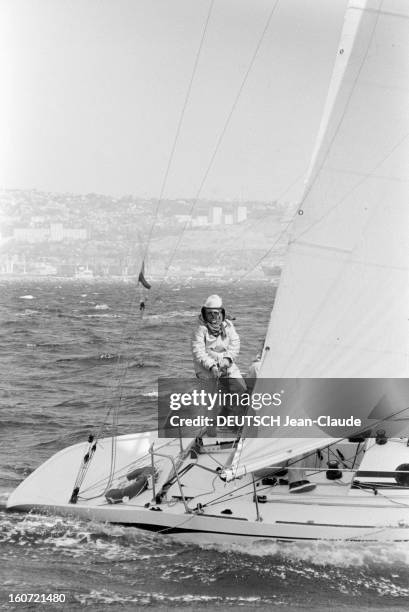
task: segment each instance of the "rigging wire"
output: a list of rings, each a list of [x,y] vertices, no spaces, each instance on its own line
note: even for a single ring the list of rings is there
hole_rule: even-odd
[[[280,0],[275,0],[272,9],[271,9],[261,34],[259,38],[239,88],[219,136],[212,154],[190,208],[189,213],[189,217],[183,226],[175,246],[172,251],[165,270],[163,279],[159,287],[159,292],[165,281],[169,269],[172,264],[185,232],[190,224],[192,215],[208,177],[212,168],[218,152],[223,141],[235,110],[246,84],[251,71],[257,58],[261,46],[264,40]]]
[[[184,225],[177,242],[170,256],[163,279],[158,290],[158,294],[153,301],[160,299],[160,292],[180,244],[191,219],[192,214],[208,177],[226,133],[231,120],[258,54],[280,0],[275,0],[252,56],[236,96],[217,141],[212,155],[190,209],[189,218]],[[160,194],[144,251],[143,261],[147,254],[159,212],[160,207],[166,187],[189,100],[199,61],[206,35],[215,0],[211,0],[192,72],[177,128],[172,148],[161,187]],[[115,471],[116,447],[116,435],[118,423],[118,414],[122,398],[122,391],[115,406],[109,406],[106,416],[97,433],[96,440],[100,437],[111,413],[113,413],[113,428],[114,434],[112,438],[111,457],[111,465],[109,481],[109,487]],[[125,363],[125,369],[119,379],[118,387],[121,390],[129,368],[129,363]],[[117,356],[116,371],[120,369],[121,355]],[[136,298],[131,302],[131,309],[133,309]]]
[[[263,215],[251,224],[243,227],[241,232],[235,237],[236,242],[241,242],[240,237],[245,235],[258,226],[265,223],[266,219],[272,214],[270,210]],[[280,194],[276,199],[276,202],[280,202],[283,197],[300,181],[304,174],[304,172],[296,177]],[[259,263],[256,263],[246,270],[245,274],[234,281],[235,282],[240,282],[240,280],[252,272],[258,267]],[[277,231],[277,241],[280,242],[281,238],[286,234],[287,226],[285,230],[281,229]],[[224,252],[230,252],[230,249],[220,249],[216,254],[215,259],[223,255]],[[242,256],[246,247],[243,241],[243,246],[240,252]],[[269,248],[266,257],[270,254],[272,248]],[[291,218],[291,222],[293,221],[295,214]]]
[[[196,55],[190,79],[181,112],[179,118],[173,143],[167,165],[162,182],[159,196],[153,220],[150,228],[143,256],[143,261],[147,254],[155,225],[157,221],[160,208],[163,198],[178,142],[185,116],[186,111],[190,98],[192,89],[205,40],[214,5],[215,0],[211,0],[209,4],[207,15],[202,32],[200,43]]]
[[[374,424],[370,426],[366,425],[356,432],[354,433],[354,437],[357,437],[373,429],[384,422],[393,417],[396,417],[405,412],[409,410],[409,408],[405,408],[380,419],[376,420]],[[236,451],[236,455],[238,452],[238,459],[236,462],[237,465],[236,470],[236,474],[240,462],[241,456],[246,438],[243,435],[242,437]],[[335,445],[341,441],[347,440],[349,436],[347,436],[340,439],[330,443],[326,446],[319,450],[323,450],[330,449],[330,447]],[[301,455],[305,459],[316,454],[316,448],[314,450]],[[290,459],[285,467],[289,467],[295,463],[299,461],[299,457],[292,459],[291,461]]]
[[[272,245],[256,262],[253,266],[237,279],[233,282],[237,283],[241,282],[245,278],[259,266],[274,250],[276,246],[280,243],[283,237],[288,231],[293,222],[293,218],[287,222],[284,227],[280,232],[277,238]]]
[[[111,436],[111,457],[110,470],[106,491],[110,486],[111,482],[115,473],[116,451],[116,436],[118,431],[119,413],[123,397],[122,394],[123,385],[127,375],[130,365],[128,360],[124,362],[120,349],[124,346],[124,340],[127,330],[124,325],[119,342],[119,351],[115,361],[114,369],[109,388],[109,397],[104,402],[104,406],[107,407],[105,415],[100,424],[94,437],[94,446],[96,447],[99,439],[103,436],[111,416],[112,423]],[[89,459],[84,458],[80,466],[74,488],[80,489],[87,473],[94,453],[92,452]],[[128,311],[134,312],[136,299],[136,291],[131,300]],[[142,323],[141,319],[137,319],[136,325],[140,327]],[[121,373],[121,366],[125,362],[125,366]],[[131,324],[135,325],[133,319]]]
[[[178,123],[171,151],[161,186],[160,192],[153,220],[151,225],[143,254],[142,261],[146,258],[159,212],[171,168],[175,154],[179,138],[197,70],[205,39],[213,9],[215,0],[211,0],[210,2],[201,37],[184,101]],[[118,416],[122,398],[122,387],[128,372],[130,362],[126,362],[124,370],[120,376],[116,386],[121,391],[117,402],[113,405],[109,406],[104,420],[99,427],[96,437],[96,441],[100,438],[111,414],[113,415],[113,430],[111,452],[111,458],[110,473],[107,488],[111,485],[115,473],[116,453],[116,436],[118,425]],[[119,371],[121,359],[120,354],[118,354],[115,371]],[[133,312],[137,298],[135,294],[131,302],[131,312]],[[88,465],[81,479],[81,485],[84,480]],[[120,343],[122,345],[125,332],[124,330]],[[113,392],[113,385],[110,390]]]

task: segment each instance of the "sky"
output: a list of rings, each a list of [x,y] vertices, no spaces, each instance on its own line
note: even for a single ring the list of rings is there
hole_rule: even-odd
[[[298,196],[314,144],[339,39],[347,0],[145,0],[0,0],[0,134],[0,187],[8,189],[37,189],[47,191],[85,193],[94,192],[117,196],[129,194],[142,197],[231,199],[238,200],[290,200]],[[209,10],[210,15],[180,129],[176,136]],[[259,41],[262,40],[248,76],[244,79]],[[261,35],[272,12],[271,19],[263,39]]]

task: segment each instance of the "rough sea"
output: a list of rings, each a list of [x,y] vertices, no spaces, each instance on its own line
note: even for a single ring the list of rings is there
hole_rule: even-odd
[[[70,444],[83,441],[100,426],[110,405],[120,402],[120,434],[156,428],[156,387],[158,375],[188,377],[192,372],[189,340],[200,305],[206,296],[216,292],[223,296],[229,316],[234,318],[243,343],[239,365],[244,373],[264,337],[274,297],[272,285],[265,283],[184,286],[166,285],[148,299],[144,317],[139,316],[139,293],[133,284],[47,280],[39,281],[0,281],[1,384],[0,397],[0,610],[181,610],[185,611],[242,610],[409,610],[409,548],[406,544],[389,546],[350,544],[286,544],[264,543],[203,547],[180,544],[172,539],[127,528],[39,514],[7,513],[4,505],[8,495],[27,475],[54,453]],[[66,603],[10,603],[10,593],[65,593]]]

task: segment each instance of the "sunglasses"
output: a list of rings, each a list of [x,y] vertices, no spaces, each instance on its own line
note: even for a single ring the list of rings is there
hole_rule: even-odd
[[[206,315],[217,316],[221,314],[221,309],[215,310],[206,309]]]

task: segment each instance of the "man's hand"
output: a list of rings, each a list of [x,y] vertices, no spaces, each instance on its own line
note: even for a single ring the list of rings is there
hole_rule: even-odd
[[[222,376],[228,376],[228,371],[232,363],[230,359],[228,358],[223,358],[223,359],[220,366],[220,372]]]
[[[220,373],[218,367],[215,365],[213,365],[210,370],[210,372],[213,378],[217,379],[220,377]]]

